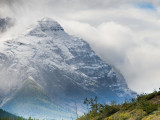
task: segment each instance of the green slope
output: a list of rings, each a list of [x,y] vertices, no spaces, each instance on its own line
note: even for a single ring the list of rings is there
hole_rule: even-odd
[[[95,109],[93,109],[87,114],[82,116],[77,120],[160,120],[160,91],[154,91],[153,93],[149,94],[142,94],[137,97],[137,99],[133,99],[129,102],[126,102],[122,104],[118,105],[114,104],[108,105],[99,105],[98,103],[98,108],[97,113]]]

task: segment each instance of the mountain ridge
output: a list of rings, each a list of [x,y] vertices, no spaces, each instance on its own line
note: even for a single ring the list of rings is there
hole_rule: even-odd
[[[99,100],[104,103],[108,101],[116,100],[120,102],[124,101],[125,99],[129,99],[136,96],[136,93],[130,90],[127,85],[123,76],[119,73],[111,66],[106,63],[93,51],[88,43],[82,39],[75,37],[71,36],[64,31],[60,24],[51,19],[45,18],[39,21],[33,26],[28,29],[26,34],[19,37],[15,39],[4,42],[4,49],[0,51],[0,63],[2,63],[0,72],[4,77],[4,79],[13,82],[12,87],[19,88],[30,76],[42,87],[49,97],[69,108],[72,108],[75,101],[77,102],[78,106],[81,106],[82,102],[85,97],[89,97],[98,96]]]

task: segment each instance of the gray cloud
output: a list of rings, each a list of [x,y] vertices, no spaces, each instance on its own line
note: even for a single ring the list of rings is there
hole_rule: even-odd
[[[11,6],[16,3],[21,3],[21,0],[0,0],[0,4],[1,6],[6,5]]]
[[[158,88],[160,83],[159,79],[160,67],[159,60],[160,62],[160,44],[159,40],[160,36],[159,34],[160,28],[160,15],[160,4],[159,0],[120,0],[122,1],[114,0],[51,0],[0,0],[0,17],[4,17],[8,16],[15,17],[19,20],[19,29],[23,26],[27,26],[37,20],[43,17],[47,16],[52,18],[58,21],[65,29],[69,33],[83,38],[89,42],[94,50],[106,61],[115,66],[122,72],[126,79],[128,83],[129,87],[138,92],[150,92]],[[150,4],[157,9],[155,10],[145,7],[146,9],[135,6],[139,3],[145,3]],[[19,33],[17,30],[16,34]]]

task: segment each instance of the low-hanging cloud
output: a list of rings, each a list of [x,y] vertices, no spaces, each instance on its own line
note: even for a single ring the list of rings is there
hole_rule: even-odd
[[[160,26],[158,15],[160,11],[145,10],[139,9],[132,7],[134,8],[128,8],[127,11],[124,9],[108,9],[108,11],[104,10],[98,11],[92,10],[84,12],[80,12],[80,17],[73,22],[67,22],[68,26],[65,28],[70,28],[68,31],[87,40],[91,43],[93,49],[105,60],[111,64],[115,66],[122,72],[126,79],[129,85],[129,87],[139,92],[150,92],[158,88],[160,83],[159,79],[160,67],[159,63],[160,55],[159,56],[160,50],[160,44],[159,40],[160,36],[159,34]],[[81,14],[86,14],[88,12],[87,18],[83,18]],[[72,18],[77,18],[75,15],[77,14],[71,13],[73,14]],[[97,23],[93,24],[93,22],[95,17]],[[79,18],[81,22],[76,22]],[[78,25],[79,27],[74,28]],[[93,25],[98,24],[95,26]]]
[[[0,0],[0,17],[4,17],[8,16],[15,17],[20,23],[19,27],[23,27],[23,25],[28,25],[35,21],[47,16],[52,18],[58,21],[65,29],[68,33],[83,38],[91,44],[91,46],[104,60],[118,68],[124,76],[130,88],[138,92],[151,92],[155,89],[159,88],[160,80],[159,81],[160,65],[159,63],[160,59],[160,43],[159,39],[160,37],[159,33],[160,29],[160,16],[159,18],[160,10],[160,4],[158,0],[150,1],[152,0],[120,0],[122,1],[113,0],[49,0]]]

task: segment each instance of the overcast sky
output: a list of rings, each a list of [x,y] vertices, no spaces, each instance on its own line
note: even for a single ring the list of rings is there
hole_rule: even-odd
[[[21,27],[26,26],[34,21],[38,20],[44,17],[50,17],[56,20],[64,27],[65,31],[72,35],[74,35],[83,38],[91,44],[92,49],[96,51],[104,60],[110,64],[114,65],[124,76],[127,82],[129,87],[139,93],[144,92],[151,92],[155,89],[158,89],[160,86],[160,0],[0,0],[0,17],[6,17],[8,16],[16,18],[21,24]]]

